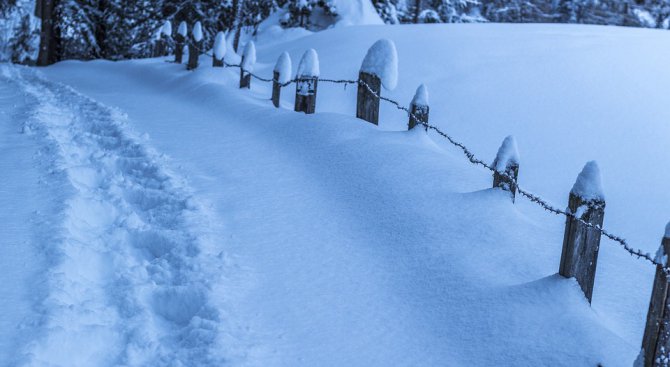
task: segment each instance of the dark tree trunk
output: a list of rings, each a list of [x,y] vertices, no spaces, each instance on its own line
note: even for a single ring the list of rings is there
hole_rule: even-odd
[[[235,36],[233,42],[233,49],[238,52],[240,37],[241,36],[242,20],[241,22],[242,11],[241,11],[243,0],[233,0],[232,4],[233,6],[233,10],[235,18],[233,24],[235,31]]]
[[[419,17],[421,10],[421,0],[415,0],[415,8],[414,19],[414,23],[419,23]]]
[[[53,64],[61,60],[61,43],[60,30],[57,23],[57,14],[58,0],[37,0],[36,14],[41,20],[40,42],[39,53],[37,61],[37,66],[45,66]]]
[[[107,44],[106,40],[107,38],[107,25],[105,21],[106,14],[108,6],[107,5],[107,0],[99,0],[98,6],[99,18],[96,23],[94,36],[98,47],[98,56],[104,59],[108,57],[109,53],[106,46]]]

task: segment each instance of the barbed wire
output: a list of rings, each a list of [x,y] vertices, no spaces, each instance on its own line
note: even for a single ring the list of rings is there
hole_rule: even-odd
[[[404,112],[418,124],[422,125],[427,131],[431,130],[448,141],[452,145],[460,149],[466,157],[472,164],[481,166],[490,171],[504,177],[519,194],[548,212],[575,220],[588,228],[598,231],[603,236],[617,243],[632,256],[642,259],[660,268],[666,275],[670,276],[670,266],[664,264],[642,250],[631,247],[625,239],[606,230],[599,226],[586,221],[578,217],[572,212],[555,207],[546,200],[530,192],[519,186],[515,179],[506,172],[499,172],[489,164],[479,158],[462,143],[458,141],[437,127],[422,120],[407,107],[396,101],[382,95],[376,91],[366,82],[362,80],[330,79],[317,77],[311,78],[325,83],[342,84],[346,85],[355,84],[362,86],[372,95],[376,98],[392,105],[399,110]],[[261,82],[277,82],[282,88],[305,79],[295,78],[283,83],[273,78],[265,78],[244,69],[241,64],[229,64],[224,61],[225,66],[239,68]],[[199,48],[190,40],[188,41],[201,53],[211,57],[215,56]]]
[[[526,198],[531,202],[554,214],[561,215],[574,219],[587,227],[598,231],[607,238],[617,243],[632,256],[636,256],[639,259],[643,259],[654,265],[661,267],[666,274],[670,276],[670,267],[658,261],[648,253],[646,253],[639,249],[632,248],[625,239],[609,232],[599,226],[586,221],[576,216],[571,212],[557,208],[551,205],[545,200],[519,186],[515,179],[506,172],[499,172],[493,167],[482,160],[477,158],[465,145],[457,141],[437,127],[429,124],[417,116],[408,108],[393,100],[382,96],[373,89],[364,80],[359,80],[358,83],[366,88],[369,93],[378,98],[392,104],[398,109],[406,112],[408,116],[423,126],[428,130],[433,130],[439,135],[446,139],[453,145],[459,148],[472,164],[479,165],[487,169],[493,173],[497,173],[507,179],[520,195]]]

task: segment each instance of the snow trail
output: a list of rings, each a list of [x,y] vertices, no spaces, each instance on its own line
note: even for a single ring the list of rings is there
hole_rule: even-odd
[[[39,318],[40,336],[26,347],[27,365],[76,366],[132,365],[137,366],[221,365],[227,358],[234,358],[229,351],[233,343],[234,325],[222,326],[224,264],[230,263],[209,231],[210,214],[194,198],[185,182],[170,171],[165,158],[148,148],[143,140],[127,128],[124,115],[59,84],[46,81],[30,70],[7,67],[4,71],[20,83],[25,93],[38,101],[25,127],[34,133],[56,153],[52,170],[61,174],[70,191],[62,210],[59,232],[52,235],[48,244],[52,252],[53,265],[46,274],[48,295],[39,307],[43,314]]]

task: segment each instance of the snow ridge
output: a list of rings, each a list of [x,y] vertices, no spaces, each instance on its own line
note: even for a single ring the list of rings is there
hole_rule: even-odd
[[[45,81],[24,70],[22,84],[25,92],[39,100],[32,119],[26,123],[26,129],[40,133],[55,146],[58,158],[52,170],[64,173],[73,193],[65,204],[61,233],[53,237],[54,266],[47,273],[49,295],[40,307],[45,315],[38,321],[42,337],[26,347],[24,354],[29,360],[25,365],[85,366],[98,365],[167,366],[180,365],[223,365],[225,351],[235,344],[230,330],[222,331],[221,301],[213,298],[212,288],[222,287],[225,271],[222,259],[224,255],[201,229],[211,220],[203,208],[195,201],[185,183],[169,170],[165,159],[150,150],[125,125],[123,115],[79,94],[67,87]]]

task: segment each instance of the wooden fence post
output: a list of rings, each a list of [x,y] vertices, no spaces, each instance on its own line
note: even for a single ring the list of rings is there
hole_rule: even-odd
[[[249,41],[245,47],[244,53],[242,57],[240,71],[240,88],[245,88],[250,89],[251,77],[256,60],[256,54],[255,45],[253,41]]]
[[[318,55],[314,49],[309,49],[304,54],[299,64],[296,76],[296,85],[295,106],[294,110],[297,112],[303,112],[306,114],[313,114],[315,110],[316,99],[317,95],[318,79],[320,73]]]
[[[214,45],[213,52],[212,58],[213,56],[213,62],[212,67],[224,67],[224,58],[227,50],[226,39],[225,34],[221,31],[216,34]]]
[[[278,108],[280,107],[280,97],[282,84],[286,83],[290,80],[291,74],[292,64],[290,56],[287,52],[283,52],[278,59],[274,68],[273,73],[273,78],[272,101],[274,106]]]
[[[378,125],[379,115],[379,109],[380,101],[379,96],[381,92],[381,80],[376,75],[361,71],[359,74],[359,81],[357,95],[357,104],[356,117],[377,125]]]
[[[172,34],[172,29],[170,21],[166,21],[162,27],[157,31],[156,38],[153,50],[153,57],[161,57],[167,55],[168,45],[168,40]]]
[[[515,200],[516,188],[518,178],[519,164],[520,161],[516,142],[513,136],[507,136],[504,140],[499,149],[493,164],[494,171],[493,178],[493,188],[500,188],[503,190],[510,192],[513,203]]]
[[[422,122],[427,124],[429,117],[429,110],[428,93],[427,89],[423,83],[417,89],[413,99],[410,105],[410,113],[408,125],[408,130],[412,130],[416,125],[420,125]],[[427,130],[427,126],[425,129]]]
[[[186,40],[188,33],[186,21],[182,21],[179,26],[177,34],[175,37],[175,63],[181,64],[183,59],[183,54],[184,44]]]
[[[559,274],[568,278],[573,277],[577,280],[587,299],[591,304],[601,233],[598,229],[587,226],[583,221],[599,228],[602,227],[604,215],[605,201],[602,191],[600,173],[598,166],[594,160],[586,164],[577,179],[570,193],[568,210],[575,217],[567,217],[566,222]]]
[[[201,23],[199,21],[195,23],[192,32],[192,36],[188,46],[189,46],[189,55],[187,67],[187,70],[193,70],[197,68],[199,63],[199,59],[200,53],[203,47],[203,36]]]
[[[670,362],[670,297],[668,297],[670,289],[670,278],[661,265],[657,265],[647,317],[640,355],[638,359],[640,363],[635,365],[640,367],[667,366]],[[661,245],[658,250],[655,260],[667,268],[667,257],[670,252],[670,223],[667,224]]]
[[[379,110],[381,90],[382,84],[386,90],[393,90],[397,83],[397,52],[395,46],[391,40],[381,39],[371,46],[366,55],[361,66],[359,73],[357,96],[357,102],[356,117],[377,125],[379,120]]]

